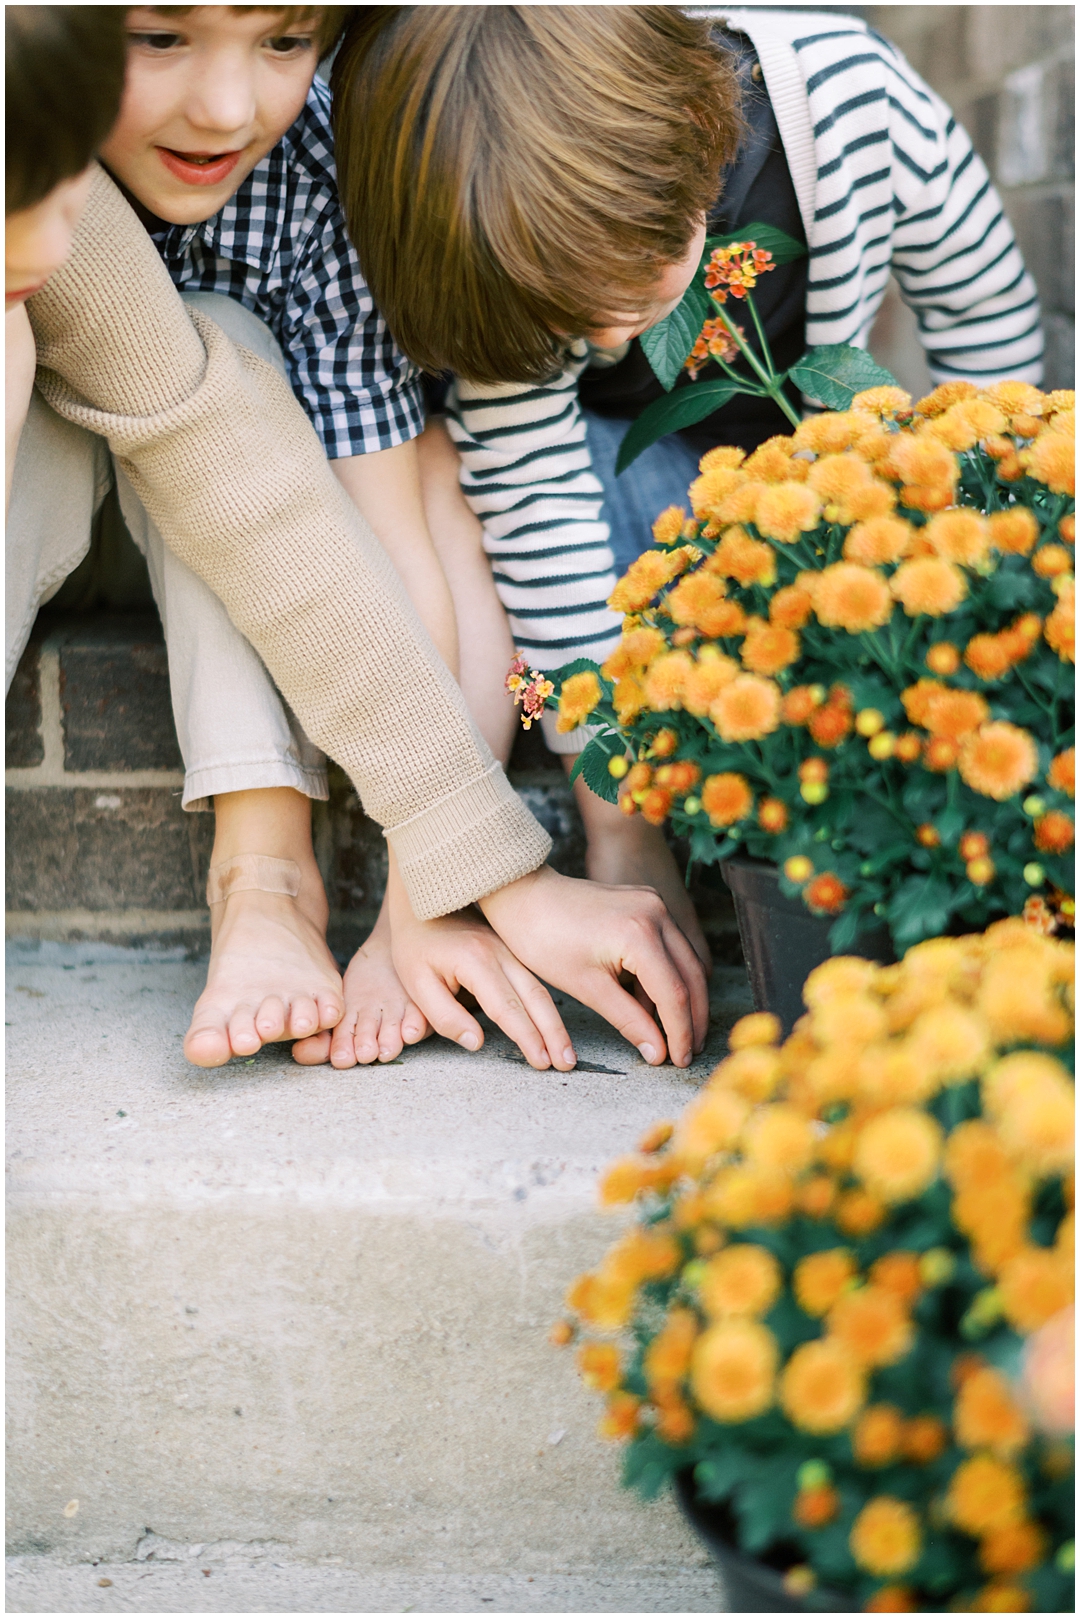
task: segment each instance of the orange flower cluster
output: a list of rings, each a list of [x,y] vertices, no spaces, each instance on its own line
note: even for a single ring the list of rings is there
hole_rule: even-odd
[[[729,362],[735,360],[739,353],[739,347],[721,318],[707,320],[684,365],[691,378],[695,379],[703,367],[711,358]],[[744,335],[743,329],[738,327],[740,336]]]
[[[932,850],[934,870],[978,895],[989,913],[1039,898],[1047,926],[1064,926],[1067,913],[1048,897],[1073,842],[1070,753],[1046,766],[1030,716],[1031,696],[1046,688],[1045,659],[1074,660],[1074,520],[1068,507],[1074,400],[1070,393],[1043,394],[1027,384],[947,384],[918,401],[889,386],[857,395],[850,410],[813,416],[752,452],[723,444],[703,456],[686,505],[668,507],[653,524],[657,547],[635,560],[609,600],[624,615],[622,639],[598,671],[575,672],[562,683],[559,729],[612,718],[630,743],[629,757],[611,760],[623,812],[690,834],[693,820],[767,858],[760,836],[779,839],[778,863],[795,864],[803,900],[817,916],[858,915],[889,893],[865,894],[851,858],[830,859],[861,772],[893,805],[906,790],[896,766],[922,773],[987,800],[987,820],[962,834],[943,832],[931,783],[908,832],[915,866]],[[1005,619],[987,615],[986,579],[1003,569],[1028,571],[1041,605]],[[710,272],[718,295],[731,296],[769,266],[744,242],[718,251]],[[972,508],[959,478],[967,457],[986,453],[999,479],[987,513]],[[992,807],[1022,805],[1030,842],[1025,864]],[[864,678],[889,687],[858,713],[852,695]],[[698,349],[730,341],[718,328],[704,332]],[[675,773],[642,779],[639,764],[654,770],[664,759]],[[836,766],[814,777],[802,773],[824,755]],[[540,709],[540,685],[529,685],[528,707]],[[833,798],[839,826],[818,813]],[[901,698],[908,729],[894,724]],[[840,665],[831,683],[821,670]]]
[[[1023,1337],[1062,1317],[1072,1300],[1073,1214],[1062,1216],[1051,1246],[1034,1212],[1044,1185],[1073,1183],[1073,1085],[1054,1051],[1070,1037],[1071,948],[1012,918],[973,936],[929,940],[886,968],[856,957],[833,957],[811,973],[803,989],[807,1012],[783,1043],[775,1017],[757,1012],[735,1024],[726,1056],[674,1126],[666,1122],[644,1139],[640,1156],[616,1165],[604,1182],[605,1201],[647,1201],[644,1221],[617,1241],[598,1270],[577,1280],[567,1302],[586,1324],[610,1333],[635,1324],[645,1343],[636,1371],[609,1342],[586,1345],[578,1354],[582,1376],[608,1400],[600,1430],[618,1438],[653,1432],[677,1453],[698,1431],[701,1419],[736,1427],[773,1410],[791,1424],[793,1454],[810,1438],[849,1435],[848,1487],[862,1494],[847,1536],[855,1564],[871,1578],[890,1582],[915,1574],[929,1529],[974,1537],[987,1583],[974,1610],[987,1610],[1054,1551],[1030,1501],[1023,1468],[1036,1442],[1031,1407],[1002,1371],[969,1346],[1004,1322]],[[910,1357],[943,1352],[938,1335],[920,1336],[918,1307],[925,1295],[954,1281],[959,1257],[952,1246],[917,1251],[890,1237],[891,1220],[930,1191],[950,1196],[956,1247],[965,1243],[986,1285],[974,1291],[951,1357],[952,1401],[929,1410],[874,1396],[875,1377]],[[844,1498],[829,1466],[802,1464],[791,1517],[808,1542],[841,1514]],[[920,1478],[952,1454],[950,1469],[915,1491],[876,1492],[882,1469],[911,1468]],[[918,1591],[892,1582],[876,1589],[867,1610],[918,1610]],[[937,1105],[942,1090],[975,1082],[978,1114]],[[788,1333],[793,1308],[810,1327],[786,1351],[772,1321],[779,1307]],[[666,1300],[657,1325],[655,1283]],[[636,1314],[643,1286],[652,1300]]]
[[[705,285],[717,303],[724,303],[729,295],[741,300],[756,285],[759,276],[775,268],[771,252],[757,248],[755,241],[733,243],[713,250],[705,272]]]

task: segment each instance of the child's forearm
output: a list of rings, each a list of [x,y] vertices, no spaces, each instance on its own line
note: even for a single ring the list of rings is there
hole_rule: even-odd
[[[440,661],[382,548],[327,467],[324,452],[288,385],[272,367],[233,345],[205,315],[186,311],[149,239],[110,181],[98,175],[68,263],[30,303],[46,398],[64,417],[107,437],[166,542],[210,585],[261,657],[307,733],[349,772],[369,813],[385,827],[418,917],[446,914],[538,867],[551,842],[514,793],[465,710],[461,692]]]
[[[456,619],[449,586],[427,527],[421,495],[416,442],[412,441],[384,450],[330,461],[332,470],[374,532],[395,567],[420,618],[451,673],[459,678],[459,651]]]

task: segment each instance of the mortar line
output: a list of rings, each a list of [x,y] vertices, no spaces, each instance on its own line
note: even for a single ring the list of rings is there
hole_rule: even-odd
[[[63,637],[61,632],[57,632],[44,639],[39,655],[39,686],[41,706],[41,732],[43,748],[43,759],[39,768],[42,773],[64,772],[64,746],[60,689],[60,667],[59,650]]]
[[[69,789],[79,787],[94,790],[112,790],[161,787],[182,790],[185,776],[180,772],[164,770],[138,770],[134,771],[104,770],[82,772],[50,769],[44,763],[40,766],[8,769],[5,773],[5,785],[13,791],[25,791],[44,787]]]

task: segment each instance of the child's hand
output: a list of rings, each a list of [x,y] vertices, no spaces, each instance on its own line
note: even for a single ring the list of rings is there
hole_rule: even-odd
[[[395,868],[392,854],[388,885],[393,963],[404,987],[436,1032],[475,1052],[485,1039],[481,1025],[455,997],[461,988],[469,990],[485,1013],[519,1046],[529,1063],[538,1069],[572,1070],[576,1059],[572,1044],[554,1003],[544,986],[527,970],[480,917],[467,911],[426,922],[416,921]]]
[[[704,966],[654,890],[642,887],[614,887],[568,878],[545,866],[479,901],[482,911],[516,956],[549,982],[599,1012],[655,1066],[666,1058],[665,1039],[643,1001],[654,1007],[667,1036],[667,1050],[676,1066],[687,1066],[706,1041],[708,1022],[708,999]],[[637,980],[639,999],[622,987],[618,979],[625,971]]]

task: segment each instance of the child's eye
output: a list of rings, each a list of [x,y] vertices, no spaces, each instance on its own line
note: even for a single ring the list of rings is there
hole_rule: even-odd
[[[155,52],[163,52],[173,48],[182,43],[182,36],[176,33],[156,32],[130,32],[127,38],[132,45],[143,46]]]
[[[284,35],[270,39],[267,43],[271,52],[282,56],[300,53],[311,48],[313,42],[311,36],[294,36]]]

